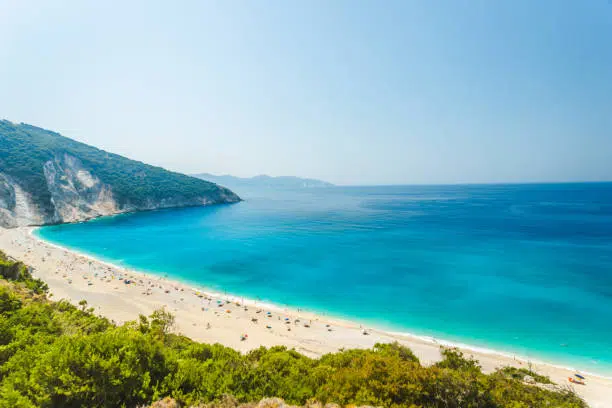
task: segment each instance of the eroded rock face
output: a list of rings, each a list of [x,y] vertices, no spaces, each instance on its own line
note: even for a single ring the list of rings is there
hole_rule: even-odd
[[[0,172],[0,226],[9,227],[9,228],[30,225],[36,225],[46,223],[41,210],[34,204],[29,195],[14,179]]]
[[[127,202],[120,205],[115,198],[111,187],[100,180],[98,176],[83,166],[82,162],[77,158],[69,154],[63,153],[44,163],[43,170],[46,182],[46,187],[50,196],[50,208],[44,209],[39,208],[32,200],[29,194],[19,185],[18,181],[0,171],[0,227],[9,228],[32,225],[40,225],[67,222],[76,222],[102,216],[134,211],[176,207],[204,205],[214,203],[207,197],[199,197],[188,199],[184,199],[180,197],[166,197],[158,200],[148,199],[137,205]],[[239,200],[238,196],[226,198],[226,202],[234,202]]]
[[[68,222],[82,221],[90,218],[117,213],[119,210],[115,201],[110,187],[104,184],[94,175],[84,168],[78,158],[65,154],[52,160],[45,162],[44,171],[48,189],[51,194],[51,200],[55,209],[55,221]]]

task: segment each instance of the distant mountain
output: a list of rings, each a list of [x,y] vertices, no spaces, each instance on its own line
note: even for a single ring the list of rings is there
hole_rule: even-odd
[[[214,175],[207,173],[193,174],[192,176],[231,188],[249,187],[268,188],[297,189],[295,188],[310,188],[333,187],[334,185],[324,181],[313,179],[288,176],[283,176],[275,177],[263,175],[247,178],[237,177],[229,175]]]
[[[16,124],[1,119],[0,124],[0,226],[6,227],[80,221],[99,216],[142,210],[236,202],[241,200],[235,193],[216,184],[128,159],[64,137],[57,133],[26,124]]]

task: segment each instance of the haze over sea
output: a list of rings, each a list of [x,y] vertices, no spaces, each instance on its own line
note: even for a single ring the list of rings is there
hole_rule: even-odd
[[[102,218],[85,223],[45,227],[36,231],[41,238],[117,264],[194,283],[215,290],[330,314],[392,331],[403,331],[481,347],[612,376],[612,183],[563,184],[349,187],[287,191],[237,191],[246,201],[233,205],[158,211]]]

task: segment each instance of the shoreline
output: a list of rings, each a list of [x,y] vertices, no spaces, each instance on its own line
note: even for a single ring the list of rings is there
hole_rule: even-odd
[[[143,270],[138,268],[119,265],[107,260],[101,259],[76,249],[54,243],[36,235],[35,231],[43,227],[25,227],[32,238],[46,245],[62,250],[71,252],[78,256],[106,265],[112,268],[121,269],[145,276],[164,279],[169,282],[173,281],[182,285],[191,286],[190,289],[214,298],[221,298],[233,303],[238,301],[244,305],[293,314],[307,314],[315,316],[322,320],[345,326],[366,326],[357,323],[356,319],[341,317],[315,310],[309,310],[292,306],[282,306],[268,300],[255,300],[246,296],[226,292],[222,293],[199,283],[164,274],[160,276],[157,272]],[[612,374],[606,374],[590,372],[573,367],[535,358],[535,359],[487,347],[472,345],[467,343],[452,341],[437,337],[417,334],[407,331],[399,331],[381,328],[373,324],[368,324],[370,330],[396,337],[409,338],[434,345],[460,349],[464,351],[512,359],[527,364],[545,365],[559,369],[572,371],[594,377],[598,377],[607,380],[612,380]]]
[[[577,371],[588,376],[587,386],[570,386],[593,407],[604,407],[612,398],[612,377],[515,355],[492,349],[454,342],[431,336],[422,336],[407,332],[381,330],[370,322],[361,325],[353,319],[337,318],[332,315],[307,311],[301,308],[285,307],[269,302],[226,293],[220,293],[195,282],[188,282],[169,276],[161,276],[151,271],[134,270],[45,240],[34,233],[35,227],[24,227],[8,230],[0,229],[0,248],[9,255],[34,267],[34,275],[47,283],[54,299],[65,298],[75,303],[84,298],[100,314],[119,323],[137,319],[138,315],[166,306],[175,316],[179,332],[198,341],[217,342],[243,352],[262,346],[283,345],[313,357],[342,348],[370,348],[377,342],[397,341],[413,350],[424,365],[440,360],[439,346],[455,347],[477,359],[485,372],[494,371],[497,367],[508,366],[528,368],[548,376],[561,387],[569,386],[567,378]],[[125,284],[120,280],[125,277],[135,281],[131,284]],[[202,332],[200,328],[204,319],[209,320],[205,326],[207,331]],[[248,331],[249,337],[247,341],[237,339]],[[73,273],[82,274],[84,280],[72,278]],[[265,319],[268,324],[265,329],[257,321]],[[133,288],[145,289],[139,296]],[[66,272],[59,278],[60,269]],[[252,314],[251,308],[259,310]],[[97,274],[104,274],[102,280]]]

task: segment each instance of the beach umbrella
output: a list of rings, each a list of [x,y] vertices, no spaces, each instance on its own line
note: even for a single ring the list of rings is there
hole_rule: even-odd
[[[575,377],[579,378],[583,380],[585,379],[585,377],[579,374],[575,374]]]

